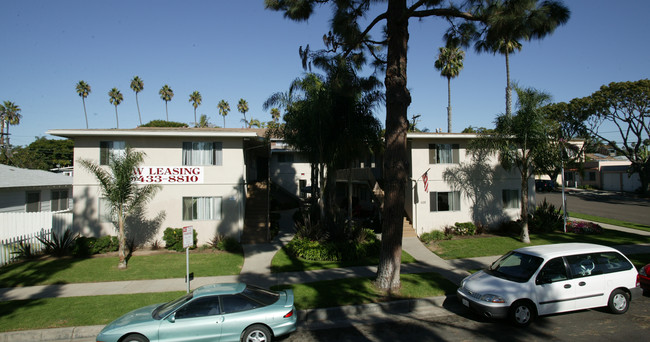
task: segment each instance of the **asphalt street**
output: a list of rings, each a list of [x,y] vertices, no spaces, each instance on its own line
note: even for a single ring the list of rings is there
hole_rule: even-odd
[[[569,212],[574,212],[630,222],[640,224],[650,225],[650,199],[643,199],[630,194],[622,195],[618,193],[598,191],[567,191],[567,208]],[[561,192],[551,192],[549,193],[537,193],[536,198],[537,204],[541,203],[545,200],[561,209]]]

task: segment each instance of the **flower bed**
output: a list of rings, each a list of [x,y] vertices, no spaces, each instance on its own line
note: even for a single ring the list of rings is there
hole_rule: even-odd
[[[567,221],[566,231],[571,233],[582,234],[603,234],[603,228],[598,224],[592,222],[578,221]]]

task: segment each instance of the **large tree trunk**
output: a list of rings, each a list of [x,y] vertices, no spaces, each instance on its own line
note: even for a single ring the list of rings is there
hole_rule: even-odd
[[[450,86],[450,77],[447,77],[448,81],[448,105],[447,109],[448,121],[448,133],[452,133],[452,115],[451,100],[451,96],[450,91],[451,93]]]
[[[512,92],[510,79],[509,60],[509,53],[507,52],[505,53],[506,65],[506,75],[507,79],[506,94],[506,115],[507,117],[511,117],[512,97]]]
[[[379,288],[387,291],[400,289],[400,270],[402,246],[403,218],[408,167],[406,134],[408,129],[407,109],[411,101],[410,93],[407,88],[407,74],[408,18],[404,15],[406,11],[406,0],[389,0],[387,14],[388,46],[387,65],[385,82],[386,92],[386,111],[385,156],[384,161],[385,191],[382,230],[382,244],[376,284]]]
[[[124,217],[120,211],[118,221],[118,239],[119,243],[118,254],[119,258],[118,269],[127,269],[126,252],[126,238],[124,224]]]
[[[526,163],[522,168],[520,173],[521,175],[521,200],[522,205],[521,210],[521,219],[522,225],[521,229],[521,234],[520,238],[523,243],[530,243],[530,238],[528,226],[528,168]]]

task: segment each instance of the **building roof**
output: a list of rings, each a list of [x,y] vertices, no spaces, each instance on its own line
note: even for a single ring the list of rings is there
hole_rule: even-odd
[[[407,132],[407,139],[429,139],[433,138],[456,139],[476,139],[479,135],[475,133],[446,133],[424,132]]]
[[[41,170],[26,169],[0,164],[0,188],[40,187],[49,186],[63,186],[72,185],[73,180],[72,177]]]
[[[146,136],[169,137],[182,137],[186,136],[199,137],[237,137],[244,138],[263,137],[265,129],[238,129],[216,128],[196,128],[176,127],[172,128],[164,127],[139,127],[132,129],[52,129],[45,132],[51,135],[70,138],[89,136]]]

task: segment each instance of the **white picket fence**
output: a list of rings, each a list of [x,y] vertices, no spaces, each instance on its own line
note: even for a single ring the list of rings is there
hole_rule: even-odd
[[[15,260],[17,256],[14,252],[18,251],[22,242],[24,246],[29,243],[32,253],[37,253],[43,250],[44,246],[36,237],[48,237],[53,232],[58,235],[63,234],[66,230],[71,229],[73,217],[71,212],[40,212],[36,213],[0,213],[0,266],[10,263]]]

